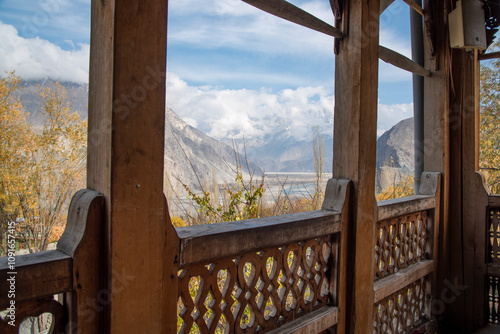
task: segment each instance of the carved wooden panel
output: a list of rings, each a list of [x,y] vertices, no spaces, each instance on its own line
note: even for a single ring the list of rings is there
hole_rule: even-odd
[[[330,300],[330,266],[336,261],[336,244],[332,243],[331,237],[322,237],[279,247],[274,247],[244,254],[240,256],[224,258],[216,261],[185,266],[178,272],[179,284],[178,307],[178,333],[198,333],[262,333],[326,305]]]
[[[488,322],[491,324],[499,325],[500,315],[499,305],[500,301],[499,295],[500,281],[500,277],[492,276],[488,276]]]
[[[422,324],[425,319],[425,308],[426,282],[425,277],[414,282],[377,303],[374,307],[374,328],[373,333],[382,334],[411,333],[411,330]]]
[[[488,234],[489,239],[488,246],[488,250],[489,262],[500,263],[500,208],[492,208],[490,207],[488,211],[489,215]]]
[[[425,250],[428,236],[427,231],[428,227],[427,218],[427,211],[424,211],[382,221],[377,224],[375,250],[375,278],[380,279],[389,276],[410,265],[426,258]]]
[[[14,326],[9,324],[10,320],[7,315],[4,317],[0,317],[0,333],[13,334],[18,333],[21,327],[23,327],[23,333],[27,330],[35,332],[51,333],[63,333],[65,330],[65,324],[67,320],[64,307],[61,303],[50,297],[16,303],[15,318]],[[28,323],[29,318],[34,318]]]

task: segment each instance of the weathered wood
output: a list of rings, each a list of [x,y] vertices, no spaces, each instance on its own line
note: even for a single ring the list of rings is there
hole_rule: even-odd
[[[449,278],[450,256],[450,229],[449,210],[450,178],[449,174],[450,164],[450,148],[449,132],[450,126],[449,87],[449,45],[446,25],[449,3],[445,1],[429,1],[425,3],[426,19],[426,35],[430,37],[430,43],[424,43],[424,68],[429,69],[433,75],[424,78],[424,142],[421,147],[415,147],[423,152],[424,164],[424,170],[429,171],[442,172],[441,200],[436,202],[436,209],[440,204],[440,210],[435,210],[440,216],[439,232],[437,233],[439,240],[437,254],[439,264],[438,271],[433,274],[435,294],[439,295],[446,287],[445,282]]]
[[[345,206],[348,199],[348,193],[352,182],[346,179],[329,179],[326,186],[324,200],[322,204],[322,210],[326,210],[340,212],[344,212]]]
[[[66,228],[57,245],[57,249],[73,257],[72,275],[74,291],[72,297],[68,299],[70,314],[68,331],[74,331],[78,328],[78,333],[101,333],[105,327],[104,307],[109,299],[109,289],[106,277],[106,264],[104,255],[105,241],[105,219],[104,196],[96,191],[85,189],[79,191],[74,195],[70,204]],[[121,273],[114,273],[114,277],[109,279],[114,279]]]
[[[496,276],[500,276],[500,264],[494,263],[488,263],[486,266],[486,271],[487,275]]]
[[[387,219],[400,216],[414,212],[422,211],[435,208],[435,197],[427,195],[417,195],[402,198],[380,201],[377,203],[378,207],[378,215],[377,221],[381,221]]]
[[[337,307],[324,307],[320,309],[302,317],[297,320],[293,322],[280,327],[267,333],[271,334],[285,333],[290,334],[307,334],[320,333],[328,329],[337,324],[338,311]]]
[[[397,67],[415,74],[425,77],[431,75],[430,71],[421,66],[412,60],[401,54],[385,47],[379,45],[379,58],[384,61]]]
[[[341,214],[335,211],[319,210],[318,211],[306,212],[265,218],[215,224],[176,228],[177,233],[181,241],[180,265],[184,265],[226,257],[268,247],[284,245],[297,241],[340,232],[341,226]]]
[[[471,196],[475,200],[469,207],[473,211],[466,214],[467,219],[475,221],[474,234],[474,240],[475,248],[473,269],[473,288],[474,302],[473,319],[475,328],[482,328],[487,322],[485,309],[487,297],[487,286],[485,282],[486,272],[486,263],[488,248],[488,213],[487,209],[489,197],[489,191],[485,185],[484,176],[479,172],[475,172],[472,186],[473,188]]]
[[[339,309],[338,316],[337,332],[344,333],[346,328],[346,315],[348,280],[348,274],[349,266],[348,261],[349,243],[348,234],[350,218],[349,214],[350,210],[348,200],[350,195],[352,184],[351,180],[339,179],[330,179],[327,184],[325,192],[325,198],[322,207],[323,210],[332,210],[341,212],[341,235],[336,237],[340,242],[337,246],[335,266],[332,270],[331,274],[332,276],[330,288],[330,292],[332,296],[332,302]]]
[[[423,260],[404,269],[393,275],[389,276],[374,283],[374,298],[373,302],[376,303],[419,279],[428,275],[433,272],[434,264],[432,260]]]
[[[336,38],[342,39],[343,35],[340,30],[321,20],[309,13],[284,0],[241,0],[247,3],[266,12],[289,21]]]
[[[88,187],[104,194],[106,198],[106,257],[110,299],[104,310],[107,316],[105,332],[114,333],[134,332],[139,333],[158,333],[165,329],[167,320],[165,302],[167,298],[164,277],[166,270],[166,243],[165,210],[163,190],[166,54],[167,0],[138,1],[94,0],[92,6],[89,104]],[[122,280],[116,278],[118,272]]]
[[[52,250],[32,254],[21,255],[15,256],[15,274],[10,274],[13,272],[9,267],[8,258],[4,257],[0,258],[0,276],[4,281],[0,285],[0,310],[9,305],[10,301],[8,295],[10,284],[5,283],[5,279],[14,276],[16,285],[15,292],[15,303],[52,295],[72,290],[72,261],[71,257],[58,250]]]
[[[422,7],[413,0],[403,0],[404,2],[410,6],[410,7],[421,15],[424,16],[424,13]]]
[[[353,190],[349,201],[351,226],[347,232],[349,236],[349,271],[353,275],[348,277],[349,287],[347,293],[349,302],[346,311],[346,333],[367,333],[373,331],[373,289],[374,269],[373,265],[374,253],[373,241],[377,216],[375,196],[376,125],[377,119],[378,81],[379,21],[380,1],[349,1],[349,8],[343,19],[348,23],[348,33],[341,42],[339,52],[335,60],[335,95],[333,177],[353,180]]]
[[[165,333],[177,333],[177,323],[178,299],[173,297],[173,296],[177,297],[178,293],[178,282],[179,284],[178,276],[180,252],[180,240],[175,229],[172,224],[168,211],[167,199],[165,198],[164,202],[166,208],[165,213],[166,235],[166,245],[164,257],[166,262],[164,279],[164,283],[166,286],[166,296],[169,296],[165,301],[166,313],[165,311],[166,321],[166,326]]]
[[[489,193],[488,202],[488,206],[495,207],[500,207],[500,195],[490,194]]]
[[[380,6],[379,13],[381,14],[396,0],[380,0]]]
[[[500,58],[500,51],[495,52],[487,53],[479,55],[479,60],[483,60],[496,59]]]
[[[476,132],[477,128],[475,123],[477,119],[476,96],[477,90],[475,69],[477,70],[477,56],[463,50],[452,50],[452,75],[454,91],[450,96],[451,132],[450,130],[451,156],[450,220],[454,222],[454,227],[451,231],[450,247],[452,256],[450,260],[451,268],[450,276],[456,283],[470,288],[466,289],[449,304],[450,310],[450,322],[458,329],[464,329],[470,333],[483,326],[479,318],[485,318],[481,311],[484,307],[484,277],[480,278],[477,274],[478,269],[475,263],[480,251],[484,257],[485,241],[485,232],[484,228],[485,220],[479,221],[477,216],[484,216],[488,199],[483,187],[478,182],[476,173],[478,144]]]

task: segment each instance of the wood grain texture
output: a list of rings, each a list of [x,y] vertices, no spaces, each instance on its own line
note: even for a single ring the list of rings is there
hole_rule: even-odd
[[[397,273],[374,283],[374,303],[376,303],[399,290],[428,275],[433,271],[434,264],[432,260],[423,260],[405,269],[401,270]]]
[[[410,6],[410,7],[421,15],[424,16],[424,13],[422,7],[413,0],[403,0],[404,2]]]
[[[426,69],[412,60],[401,54],[385,47],[379,45],[379,58],[384,61],[397,67],[415,74],[425,77],[431,75],[430,71]]]
[[[380,0],[380,8],[379,13],[381,14],[396,0]]]
[[[450,236],[451,224],[449,219],[450,187],[450,140],[449,136],[450,130],[450,108],[448,96],[450,92],[449,77],[449,51],[448,32],[445,24],[449,10],[447,1],[426,1],[424,8],[427,14],[425,20],[426,34],[428,43],[424,43],[424,67],[432,72],[432,76],[424,77],[424,142],[421,147],[415,147],[423,152],[425,171],[441,172],[441,199],[436,205],[440,204],[440,220],[438,237],[439,245],[437,252],[439,265],[438,270],[434,279],[437,284],[436,291],[441,292],[446,288],[445,281],[449,277],[450,263]]]
[[[338,29],[323,21],[309,13],[299,8],[284,0],[241,0],[247,3],[266,12],[289,21],[328,35],[337,38],[342,38],[343,36],[342,32]]]
[[[414,212],[422,211],[435,208],[435,197],[428,195],[417,195],[402,198],[380,201],[377,204],[378,216],[377,220],[380,221],[391,218],[400,216]]]
[[[140,1],[94,0],[92,6],[89,111],[89,157],[88,188],[101,192],[106,198],[106,258],[110,300],[104,309],[107,315],[107,332],[114,333],[134,332],[139,333],[158,333],[166,328],[166,290],[164,285],[166,236],[164,194],[163,196],[166,56],[167,2],[162,0]]]
[[[42,252],[16,256],[15,259],[16,302],[20,302],[52,295],[72,290],[72,260],[70,256],[58,250],[51,250]],[[0,309],[9,305],[10,299],[8,298],[9,284],[3,282],[0,285]],[[7,256],[0,258],[0,277],[5,278],[11,277]]]
[[[314,211],[273,217],[215,224],[176,228],[181,243],[180,264],[183,265],[225,257],[267,247],[285,245],[292,242],[324,235],[340,232],[341,226],[341,214],[337,212],[324,210]]]
[[[354,275],[348,279],[350,283],[348,294],[349,303],[346,310],[346,316],[349,320],[346,326],[346,332],[365,333],[373,331],[373,269],[374,247],[370,241],[374,239],[375,222],[378,218],[375,199],[375,168],[378,79],[379,20],[380,1],[349,1],[349,8],[344,18],[348,25],[347,34],[340,43],[339,52],[335,60],[335,98],[334,131],[333,177],[353,180],[353,187],[349,202],[351,227],[348,232],[350,249],[349,269]]]
[[[277,334],[281,333],[294,334],[303,334],[320,333],[332,327],[337,323],[338,311],[337,307],[324,307],[300,318],[296,321],[292,323],[284,325],[278,329],[268,332],[270,334]]]
[[[68,298],[70,331],[78,328],[78,333],[102,333],[105,326],[105,314],[104,309],[108,296],[102,291],[108,291],[109,287],[106,280],[105,233],[105,217],[104,196],[96,191],[86,189],[78,191],[73,197],[69,209],[67,226],[56,248],[69,255],[73,258],[72,274],[73,284],[72,298]],[[88,301],[93,301],[97,307],[93,308]]]

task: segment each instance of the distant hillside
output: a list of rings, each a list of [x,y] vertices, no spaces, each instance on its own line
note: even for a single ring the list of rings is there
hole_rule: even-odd
[[[166,114],[165,141],[165,169],[172,181],[177,178],[183,181],[191,187],[198,188],[197,175],[202,183],[207,182],[211,183],[215,175],[218,182],[234,182],[236,166],[236,157],[233,148],[204,134],[186,123],[170,109],[167,107]],[[256,171],[259,176],[260,171]]]
[[[233,148],[221,142],[207,136],[200,131],[190,126],[181,119],[171,110],[167,108],[166,113],[165,140],[165,170],[172,182],[178,178],[194,189],[198,188],[198,183],[193,167],[202,182],[212,182],[214,173],[216,179],[220,182],[233,182],[235,177],[236,160]],[[49,85],[49,80],[35,82],[31,81],[23,82],[23,89],[19,90],[18,94],[31,122],[38,125],[43,121],[40,117],[41,99],[38,92],[40,88]],[[73,111],[77,111],[84,119],[88,115],[88,86],[62,82],[61,85],[66,89],[67,95]],[[252,171],[257,167],[251,165]]]
[[[314,158],[312,136],[312,129],[311,132],[311,139],[307,141],[297,141],[284,133],[280,133],[278,128],[276,132],[277,133],[262,139],[261,145],[252,145],[252,143],[247,143],[247,148],[248,158],[257,165],[267,172],[314,172]],[[330,136],[324,136],[324,149],[325,155],[324,172],[331,172],[332,168],[333,146],[333,138]]]
[[[37,123],[41,122],[40,116],[41,100],[39,93],[39,89],[45,87],[50,84],[51,80],[44,80],[42,81],[23,81],[22,86],[23,88],[18,90],[18,95],[20,98],[25,109],[25,111],[29,113],[29,118],[32,122]],[[82,117],[86,118],[88,113],[88,84],[79,84],[64,82],[59,83],[65,88],[67,96],[73,111],[77,111]]]
[[[200,131],[190,126],[179,117],[171,109],[166,109],[165,168],[168,174],[172,179],[179,178],[192,187],[197,187],[196,176],[189,162],[189,159],[203,182],[212,182],[214,171],[218,182],[234,182],[234,172],[236,164],[233,148],[229,145],[207,136]],[[298,142],[294,140],[282,129],[277,129],[274,133],[258,140],[258,142],[246,142],[247,158],[251,165],[251,170],[260,175],[260,171],[256,166],[267,172],[314,172],[312,138],[311,131],[311,140]],[[377,141],[377,175],[376,186],[380,191],[407,175],[412,175],[414,168],[413,139],[413,117],[402,121],[386,132]],[[38,85],[45,86],[50,82],[49,81],[23,82],[24,88],[18,93],[26,110],[30,115],[30,120],[35,123],[41,122],[39,115],[41,101],[38,92]],[[73,110],[78,111],[81,116],[87,118],[88,86],[70,83],[61,83],[65,88]],[[333,148],[333,137],[325,135],[325,172],[331,172]],[[238,143],[239,150],[243,151],[243,141]]]
[[[377,171],[376,187],[380,190],[384,190],[395,182],[396,183],[406,176],[413,175],[414,169],[414,123],[413,118],[409,118],[400,122],[384,133],[377,141],[377,155],[376,159]]]

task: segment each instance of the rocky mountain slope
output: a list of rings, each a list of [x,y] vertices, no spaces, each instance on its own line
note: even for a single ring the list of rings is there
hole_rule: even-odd
[[[200,131],[192,127],[185,122],[171,110],[167,108],[166,113],[165,142],[165,169],[172,183],[177,178],[189,185],[196,188],[198,184],[196,173],[202,181],[212,183],[215,178],[219,183],[234,181],[236,165],[236,160],[233,148],[227,144],[207,136]],[[247,158],[250,164],[250,170],[260,176],[260,171],[270,172],[314,172],[312,137],[310,141],[295,141],[283,130],[277,129],[274,134],[259,139],[259,145],[252,143],[246,143]],[[413,174],[413,118],[402,121],[381,136],[377,142],[377,188],[381,191],[405,176]],[[18,93],[26,110],[30,115],[30,120],[35,123],[40,123],[39,113],[41,100],[38,94],[38,85],[45,86],[49,81],[24,82],[25,88]],[[78,111],[82,117],[87,117],[88,85],[81,85],[70,83],[62,83],[66,90],[68,98],[73,110]],[[325,172],[331,172],[333,147],[333,137],[324,135]],[[242,152],[244,146],[243,142],[237,142],[238,148]],[[246,162],[243,156],[241,163],[245,166]]]
[[[376,159],[377,171],[376,185],[377,189],[381,190],[385,189],[395,183],[397,184],[401,179],[409,175],[413,175],[414,167],[414,125],[413,118],[409,118],[400,122],[384,133],[377,141],[377,155]]]

